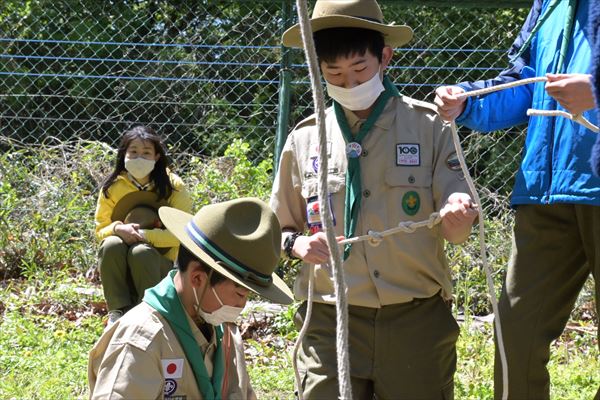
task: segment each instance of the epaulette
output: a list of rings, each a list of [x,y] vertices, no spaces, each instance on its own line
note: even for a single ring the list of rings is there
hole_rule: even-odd
[[[301,128],[305,126],[314,125],[316,125],[316,114],[313,114],[308,117],[302,120],[298,123],[295,125],[294,130],[300,129]]]
[[[313,114],[296,124],[296,125],[293,130],[296,130],[306,126],[312,126],[316,125],[317,121],[316,120],[316,113],[313,113]],[[326,116],[331,112],[332,108],[333,107],[328,107],[325,111],[325,116]]]
[[[435,104],[420,100],[414,99],[410,97],[404,96],[402,96],[402,101],[414,107],[418,107],[427,109],[428,110],[432,111],[437,114],[438,112],[437,107]]]

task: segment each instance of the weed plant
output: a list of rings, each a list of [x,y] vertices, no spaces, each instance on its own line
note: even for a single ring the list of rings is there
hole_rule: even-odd
[[[101,333],[106,310],[95,273],[97,244],[93,234],[93,218],[100,180],[111,170],[116,150],[98,142],[79,141],[67,143],[28,145],[9,143],[8,150],[0,154],[0,337],[0,398],[60,399],[85,397],[87,382],[87,354]],[[463,246],[448,246],[449,264],[454,278],[455,292],[454,312],[458,319],[464,320],[458,345],[458,370],[455,382],[456,399],[490,398],[492,392],[493,346],[491,325],[479,323],[475,317],[490,314],[488,290],[479,255],[478,236],[473,234],[471,240]],[[174,154],[174,171],[182,177],[193,196],[196,210],[204,204],[244,196],[254,196],[268,201],[272,180],[271,156],[266,154],[263,162],[251,162],[249,144],[237,139],[231,142],[223,156],[211,158],[182,153]],[[598,373],[600,366],[596,335],[597,319],[593,310],[593,283],[590,279],[586,284],[565,334],[555,343],[549,367],[552,378],[552,398],[570,399],[591,398],[600,383]],[[269,321],[269,334],[246,340],[250,376],[259,398],[292,399],[294,389],[291,359],[291,345],[297,334],[292,321],[297,303]],[[510,248],[511,213],[495,214],[486,220],[486,245],[497,293],[500,287]],[[282,265],[281,270],[289,284],[293,281],[298,265]]]

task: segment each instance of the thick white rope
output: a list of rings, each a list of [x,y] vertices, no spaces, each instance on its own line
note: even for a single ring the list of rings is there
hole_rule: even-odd
[[[345,400],[352,399],[352,393],[350,375],[350,366],[348,350],[348,319],[347,290],[339,247],[335,245],[336,239],[330,206],[328,199],[327,175],[328,167],[327,142],[325,123],[325,107],[324,96],[313,37],[308,15],[308,9],[306,0],[296,0],[297,10],[305,54],[308,64],[317,124],[319,133],[319,164],[318,173],[319,179],[318,194],[322,221],[330,251],[330,261],[333,274],[336,303],[336,339],[339,398]],[[297,382],[299,396],[301,396],[302,390],[301,382]],[[314,276],[314,269],[309,269],[310,274]],[[308,325],[308,318],[305,318],[305,325]],[[303,339],[299,335],[298,342]]]
[[[310,264],[308,274],[308,293],[306,313],[302,327],[299,333],[293,349],[293,368],[294,370],[297,388],[297,394],[298,400],[302,400],[304,399],[302,387],[302,381],[298,367],[297,359],[302,340],[306,334],[312,314],[314,291],[314,271],[315,269],[314,264]]]
[[[519,80],[507,83],[476,90],[466,92],[455,95],[459,99],[478,96],[488,94],[493,92],[507,89],[523,85],[539,82],[543,82],[547,81],[547,77],[536,77]]]
[[[484,215],[481,201],[471,176],[468,171],[460,143],[455,122],[451,122],[451,128],[455,150],[460,163],[461,169],[471,192],[473,195],[475,204],[479,205],[477,208],[479,216],[479,232],[480,254],[486,277],[490,301],[495,318],[496,337],[502,368],[502,400],[508,400],[508,372],[506,355],[501,326],[501,320],[499,312],[496,293],[491,271],[487,259],[487,251],[485,245],[485,240]]]
[[[544,76],[542,77],[536,77],[519,80],[503,84],[472,91],[466,92],[456,95],[458,99],[483,95],[491,93],[496,91],[513,88],[519,86],[539,82],[546,82],[548,79]],[[593,132],[599,133],[599,127],[593,124],[581,114],[572,114],[568,112],[559,110],[546,110],[530,109],[526,112],[528,116],[560,116],[569,119],[582,125]]]
[[[441,222],[441,218],[437,212],[433,212],[430,216],[428,220],[420,221],[421,222],[406,221],[400,222],[397,227],[379,232],[370,230],[367,235],[358,236],[342,240],[337,243],[340,245],[364,241],[368,241],[371,246],[378,246],[384,237],[401,232],[408,233],[413,233],[417,228],[426,227],[430,229]]]
[[[527,109],[527,116],[536,116],[559,117],[563,117],[569,119],[582,125],[588,129],[596,133],[599,133],[599,127],[593,124],[588,120],[581,114],[572,114],[568,112],[560,110],[549,110]]]

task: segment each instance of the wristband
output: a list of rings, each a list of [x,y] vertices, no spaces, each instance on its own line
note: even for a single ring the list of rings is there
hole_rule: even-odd
[[[300,259],[292,254],[292,250],[295,242],[298,237],[302,235],[302,233],[300,232],[294,232],[286,237],[284,241],[284,252],[286,256],[290,259]]]

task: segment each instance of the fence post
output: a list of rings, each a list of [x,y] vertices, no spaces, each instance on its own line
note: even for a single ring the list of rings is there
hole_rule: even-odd
[[[291,85],[292,73],[290,69],[290,48],[281,45],[281,49],[282,57],[280,65],[280,83],[278,107],[278,114],[277,127],[274,156],[274,176],[278,169],[280,156],[287,137],[290,109]],[[282,33],[292,25],[292,8],[293,2],[290,0],[282,0],[283,22],[283,28]]]

